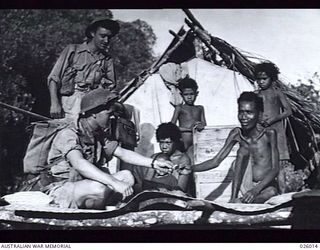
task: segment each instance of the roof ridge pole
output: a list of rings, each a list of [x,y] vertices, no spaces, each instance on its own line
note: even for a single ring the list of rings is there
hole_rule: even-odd
[[[231,69],[232,65],[230,53],[234,54],[236,58],[234,65],[236,70],[246,77],[252,84],[254,81],[252,75],[252,68],[255,63],[251,61],[243,55],[233,46],[228,43],[222,39],[215,37],[211,36],[203,27],[200,23],[192,14],[190,10],[186,9],[182,9],[190,20],[185,19],[186,24],[192,29],[203,43],[207,46],[211,53],[219,55],[227,68]],[[205,38],[206,36],[210,37],[210,41]]]
[[[197,26],[203,30],[205,30],[204,28],[200,23],[194,16],[189,9],[182,9],[187,16],[191,21],[193,23]]]

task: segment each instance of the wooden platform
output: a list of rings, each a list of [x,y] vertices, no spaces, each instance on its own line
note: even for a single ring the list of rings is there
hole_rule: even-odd
[[[112,211],[69,209],[63,209],[56,207],[48,206],[34,207],[31,205],[9,205],[0,207],[0,222],[3,229],[80,229],[145,228],[191,228],[195,229],[204,228],[209,228],[213,229],[220,228],[267,228],[280,227],[290,228],[291,222],[291,212],[292,208],[289,203],[284,203],[285,206],[262,204],[233,204],[212,202],[161,192],[144,192],[135,197],[127,204],[118,210]]]
[[[290,209],[283,209],[276,212],[252,216],[246,216],[236,215],[218,211],[214,212],[210,217],[207,224],[196,222],[201,218],[202,212],[200,211],[175,211],[155,210],[130,213],[112,218],[104,219],[70,220],[35,218],[28,218],[15,215],[14,210],[0,209],[0,222],[2,226],[1,229],[80,229],[125,228],[157,228],[164,227],[168,228],[179,225],[182,228],[192,228],[196,229],[204,227],[209,228],[263,228],[281,226],[288,228],[290,228]]]

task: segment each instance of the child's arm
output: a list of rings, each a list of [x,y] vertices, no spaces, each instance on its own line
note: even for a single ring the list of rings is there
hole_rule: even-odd
[[[190,174],[182,174],[184,175],[179,175],[178,182],[178,187],[180,187],[181,188],[183,192],[187,193],[187,189],[189,180]]]
[[[277,91],[277,95],[280,101],[281,105],[283,109],[283,113],[282,111],[280,114],[270,118],[266,121],[269,126],[279,121],[283,120],[288,117],[292,114],[292,110],[290,105],[287,99],[284,94],[283,94],[281,90],[275,90]]]
[[[185,192],[187,192],[188,184],[190,176],[191,172],[192,174],[191,166],[191,162],[190,158],[186,155],[185,155],[180,159],[178,172],[179,172],[178,182],[178,186]]]
[[[282,120],[290,116],[291,114],[292,116],[292,110],[290,105],[286,97],[282,92],[283,91],[279,90],[278,93],[279,98],[283,108],[283,112],[279,115],[278,120]]]
[[[206,125],[206,121],[204,111],[204,107],[200,105],[199,106],[201,114],[200,112],[200,118],[201,120],[195,124],[194,128],[198,130],[196,131],[200,131],[199,132],[203,130],[207,124]]]
[[[204,125],[205,127],[207,125],[205,115],[204,107],[202,105],[201,107],[202,111],[201,116],[201,121]]]
[[[176,124],[179,116],[180,110],[181,109],[180,105],[177,105],[174,110],[174,113],[171,120],[171,123]]]
[[[198,172],[205,171],[218,167],[220,164],[228,155],[237,141],[236,139],[238,136],[238,130],[239,129],[235,128],[229,134],[224,145],[218,153],[211,159],[206,161],[199,164],[194,165],[193,168],[194,172]]]
[[[175,108],[173,116],[171,120],[172,123],[175,124],[177,123],[181,110],[181,106],[179,105],[178,104]],[[179,122],[179,128],[181,132],[192,132],[192,129],[188,128],[181,127]]]
[[[268,129],[266,132],[270,142],[269,146],[271,147],[271,171],[268,172],[263,180],[256,186],[252,189],[246,193],[244,195],[242,201],[245,203],[251,203],[260,192],[269,185],[271,181],[273,181],[278,174],[279,172],[279,153],[277,147],[277,136],[276,131],[272,129]]]

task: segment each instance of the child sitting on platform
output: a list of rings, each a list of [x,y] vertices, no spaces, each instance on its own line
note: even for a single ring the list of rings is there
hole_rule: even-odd
[[[169,190],[181,190],[186,193],[188,189],[188,183],[190,178],[191,170],[191,165],[190,158],[183,152],[183,144],[181,140],[181,133],[176,125],[169,123],[161,123],[156,131],[156,138],[159,143],[160,148],[161,152],[153,155],[152,157],[156,160],[161,159],[166,159],[171,161],[176,167],[171,174],[162,175],[155,170],[150,168],[134,168],[133,173],[136,180],[135,191],[137,192],[148,189],[159,188],[165,188]]]

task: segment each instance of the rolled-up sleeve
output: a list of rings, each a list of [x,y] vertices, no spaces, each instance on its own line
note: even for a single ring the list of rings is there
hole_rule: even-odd
[[[63,129],[58,133],[53,141],[52,146],[52,150],[57,153],[65,159],[67,160],[67,154],[73,150],[78,150],[82,153],[82,148],[80,145],[79,139],[76,133],[76,132],[71,129]]]
[[[56,83],[60,83],[63,73],[68,65],[68,59],[73,51],[75,50],[73,49],[74,45],[68,45],[61,53],[59,57],[49,75],[47,79],[47,84],[49,85],[50,82],[53,81]]]

